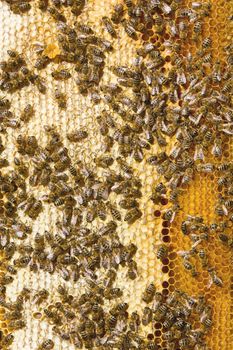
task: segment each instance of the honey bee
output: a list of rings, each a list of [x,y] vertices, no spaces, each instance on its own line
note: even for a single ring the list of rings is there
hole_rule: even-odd
[[[128,266],[129,270],[128,268],[127,276],[132,280],[134,280],[137,276],[137,264],[134,260],[130,260],[128,263]]]
[[[53,349],[55,344],[54,343],[52,340],[48,339],[44,341],[43,342],[38,348],[38,350],[49,350]]]
[[[156,289],[155,290],[155,285],[152,283],[150,283],[146,288],[144,292],[143,291],[142,300],[148,304],[149,303],[152,301],[155,295]]]
[[[5,274],[1,276],[0,280],[0,284],[3,285],[7,285],[13,282],[13,277],[9,275],[8,275]]]
[[[66,109],[67,105],[67,99],[66,94],[65,94],[61,92],[57,89],[56,88],[54,96],[56,101],[57,101],[58,105],[58,107],[62,109]]]
[[[52,77],[56,80],[67,80],[72,77],[71,76],[71,75],[68,70],[64,69],[60,69],[62,70],[55,70],[51,73]]]
[[[167,257],[168,253],[168,249],[167,246],[163,245],[161,245],[158,247],[157,254],[156,252],[157,259],[162,260]]]
[[[39,70],[41,70],[45,68],[46,68],[46,67],[51,61],[49,57],[47,56],[43,56],[39,57],[35,63],[34,67]]]
[[[113,25],[110,19],[111,18],[106,17],[108,16],[103,16],[105,17],[102,17],[102,21],[107,31],[112,37],[116,38],[117,34],[116,35],[116,30],[115,30]]]
[[[135,40],[137,39],[137,36],[135,28],[125,19],[124,18],[121,22],[124,28],[127,35],[131,38]]]
[[[119,24],[122,18],[124,13],[124,9],[122,4],[116,4],[114,7],[111,17],[112,22],[116,24]]]
[[[60,22],[66,22],[66,20],[65,16],[54,7],[49,7],[48,6],[47,11],[55,21]],[[73,8],[72,10],[74,10]]]
[[[33,116],[35,112],[33,107],[29,104],[27,105],[26,106],[21,114],[20,119],[24,122],[28,122]]]
[[[124,222],[125,221],[129,224],[131,224],[136,223],[134,222],[141,218],[142,214],[141,210],[140,210],[137,208],[133,208],[129,210],[126,214],[124,218]]]
[[[146,326],[152,322],[152,316],[153,314],[151,308],[147,307],[144,307],[141,321],[144,326]]]
[[[6,270],[10,273],[14,275],[17,274],[17,270],[13,267],[15,266],[9,265],[7,265],[6,268]]]
[[[7,347],[11,345],[13,343],[14,339],[14,335],[12,333],[8,333],[3,339],[1,342],[2,345]]]
[[[212,42],[211,38],[205,38],[202,43],[202,47],[205,49],[211,47],[212,43]]]
[[[87,131],[83,130],[78,130],[74,131],[68,134],[67,135],[68,140],[72,142],[80,142],[87,138],[88,136],[88,135]]]
[[[18,330],[24,328],[26,325],[25,321],[21,320],[11,320],[8,324],[8,325],[10,329]]]
[[[131,317],[130,315],[129,326],[130,330],[134,332],[137,332],[139,327],[141,323],[141,320],[139,314],[136,312],[132,312]]]
[[[214,284],[219,287],[222,287],[223,286],[223,282],[221,278],[217,276],[217,275],[214,269],[213,268],[209,268],[208,271],[211,279],[209,284],[209,288],[212,284]]]
[[[115,205],[114,205],[109,202],[108,201],[107,205],[113,218],[114,219],[118,221],[121,221],[121,214],[120,212]]]
[[[36,293],[33,297],[33,300],[35,304],[39,305],[47,299],[49,295],[48,291],[46,289],[42,289]]]
[[[110,331],[113,331],[115,328],[117,324],[117,317],[113,315],[109,316],[109,317],[107,321],[107,324]]]
[[[44,79],[40,77],[37,75],[33,81],[33,85],[34,83],[40,93],[45,94],[46,92],[46,87]]]
[[[48,6],[48,0],[39,0],[38,3],[38,7],[41,11],[45,12],[47,10]]]
[[[123,294],[122,290],[119,288],[107,288],[104,292],[104,297],[108,300],[110,300],[121,297]]]

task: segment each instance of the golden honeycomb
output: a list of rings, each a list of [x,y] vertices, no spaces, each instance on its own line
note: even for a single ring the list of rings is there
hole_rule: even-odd
[[[214,209],[222,189],[217,185],[218,175],[216,171],[210,174],[196,174],[193,180],[183,188],[179,200],[181,208],[172,223],[162,218],[167,206],[167,202],[163,205],[157,206],[149,199],[153,188],[162,179],[144,158],[142,163],[130,162],[142,183],[142,198],[139,206],[143,212],[143,217],[129,228],[124,222],[120,227],[120,238],[125,245],[133,241],[138,247],[136,258],[138,264],[139,276],[136,280],[125,280],[125,271],[120,271],[117,284],[124,289],[124,300],[128,302],[130,311],[141,310],[141,295],[148,283],[155,280],[156,288],[166,295],[176,289],[183,290],[191,295],[204,295],[213,308],[213,325],[206,339],[209,350],[231,350],[233,346],[232,332],[233,320],[232,299],[233,287],[231,266],[232,255],[228,247],[221,244],[214,235],[205,247],[210,262],[224,282],[222,289],[215,286],[209,287],[209,277],[207,272],[202,270],[200,263],[195,261],[195,265],[200,273],[195,279],[182,267],[182,259],[177,252],[190,249],[191,243],[189,237],[182,234],[181,225],[187,215],[201,215],[208,226],[218,219]],[[46,95],[37,94],[33,86],[15,93],[12,99],[12,105],[17,115],[29,100],[33,105],[38,106],[35,116],[27,125],[23,125],[20,132],[29,136],[33,135],[37,137],[41,145],[45,145],[47,141],[43,126],[52,122],[62,136],[73,160],[84,159],[88,163],[94,164],[93,160],[101,151],[102,138],[98,131],[98,125],[95,118],[106,106],[101,102],[94,106],[91,100],[79,94],[76,84],[71,80],[61,83],[62,91],[68,94],[67,111],[60,111],[54,99],[53,92],[57,85],[52,79],[50,73],[55,66],[53,62],[42,75],[46,75],[48,90]],[[12,14],[5,3],[0,2],[0,38],[2,48],[1,59],[5,57],[7,48],[15,48],[20,51],[25,51],[29,62],[33,64],[36,56],[33,50],[38,43],[46,43],[46,54],[52,58],[60,52],[56,38],[56,26],[46,13],[42,15],[35,7],[22,17]],[[163,73],[172,66],[170,55],[164,46],[164,41],[171,39],[167,32],[164,37],[149,24],[147,30],[137,42],[129,39],[121,27],[118,31],[118,38],[113,40],[115,50],[106,56],[106,65],[103,78],[104,84],[115,79],[110,67],[115,64],[127,65],[135,55],[141,41],[155,43],[164,53],[166,64],[161,71]],[[211,15],[204,20],[203,35],[212,39],[212,52],[214,60],[226,61],[224,48],[231,42],[232,26],[229,17],[233,8],[233,2],[225,0],[217,1],[211,0],[212,8]],[[75,347],[53,336],[51,325],[32,318],[32,313],[35,309],[34,303],[28,303],[25,312],[27,327],[16,332],[12,349],[35,350],[45,337],[54,338],[56,350],[75,349]],[[35,290],[39,288],[47,288],[52,295],[56,293],[57,285],[62,281],[59,276],[46,274],[42,272],[36,275],[21,269],[13,283],[8,286],[8,297],[13,300],[24,285]],[[80,18],[92,26],[99,35],[104,33],[100,25],[101,17],[109,13],[116,0],[89,0]],[[42,212],[33,224],[33,238],[38,230],[53,231],[60,214],[59,209],[45,204]],[[88,130],[89,138],[79,146],[70,144],[65,136],[77,126]],[[11,129],[7,136],[7,144],[5,154],[12,165],[14,155],[16,151],[15,142],[18,133]],[[224,141],[224,152],[219,162],[232,161],[232,142],[227,137]],[[160,263],[156,258],[156,246],[162,242],[169,248],[169,256]],[[194,43],[188,31],[187,39],[182,47],[184,54],[188,52],[194,53],[200,49],[199,44]],[[10,331],[4,319],[4,309],[0,308],[1,318],[0,328],[5,332]],[[159,323],[154,335],[161,346],[164,346]],[[31,189],[38,198],[44,194],[43,188]],[[67,286],[76,294],[78,288],[70,281]],[[153,146],[147,154],[154,154],[157,150],[157,146]],[[23,222],[31,224],[32,220],[22,215]],[[191,6],[192,0],[185,1],[184,6]],[[208,162],[216,162],[215,158],[208,156]],[[172,148],[173,142],[169,141],[168,150]],[[1,262],[6,261],[1,255]],[[28,45],[31,54],[27,53]],[[105,33],[105,37],[109,39],[109,35]]]

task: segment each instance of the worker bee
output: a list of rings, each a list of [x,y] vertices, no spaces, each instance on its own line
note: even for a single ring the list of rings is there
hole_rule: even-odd
[[[137,208],[133,208],[129,210],[126,214],[124,218],[124,222],[125,220],[128,224],[132,224],[137,220],[141,218],[142,214],[141,210],[140,210]]]
[[[212,42],[211,38],[205,38],[202,43],[202,47],[205,49],[211,47]]]
[[[107,321],[108,327],[110,331],[113,331],[115,329],[117,322],[117,317],[113,315],[110,315]]]
[[[130,317],[129,324],[129,326],[130,330],[134,332],[137,332],[140,325],[141,321],[140,317],[138,313],[134,311],[134,313],[133,311]]]
[[[107,31],[112,37],[116,38],[117,35],[113,25],[110,19],[110,18],[107,17],[107,16],[103,16],[105,17],[102,17],[102,21]]]
[[[1,343],[2,345],[7,347],[11,345],[13,343],[14,339],[14,335],[12,333],[8,333],[1,341]]]
[[[47,10],[48,12],[52,17],[55,21],[60,22],[66,22],[66,17],[54,7],[48,7]]]
[[[68,140],[72,142],[80,142],[87,138],[88,136],[88,135],[87,131],[83,130],[79,129],[81,130],[77,130],[69,133],[67,135]]]
[[[116,4],[114,7],[111,17],[112,22],[116,24],[119,24],[122,18],[124,13],[124,9],[122,4]]]
[[[157,251],[156,255],[157,259],[162,260],[167,257],[168,253],[168,249],[167,246],[164,245],[160,245],[157,250]]]
[[[134,260],[130,260],[128,263],[128,267],[127,276],[130,278],[128,279],[134,280],[137,276],[137,264]]]
[[[49,57],[47,56],[42,56],[38,58],[35,63],[34,66],[36,69],[41,70],[45,68],[46,68],[46,67],[51,61]]]
[[[71,76],[71,75],[68,70],[64,69],[60,69],[62,70],[55,70],[51,73],[52,77],[56,80],[68,80]]]
[[[149,303],[152,301],[155,295],[156,289],[155,290],[155,285],[152,283],[150,283],[146,288],[144,292],[143,291],[142,300],[148,304]]]
[[[45,12],[46,11],[48,7],[48,2],[49,4],[48,0],[39,0],[38,3],[38,7],[41,11]]]
[[[67,105],[67,99],[66,94],[65,94],[61,92],[57,89],[56,88],[54,96],[56,101],[57,101],[58,105],[58,107],[62,109],[66,109]]]
[[[130,22],[125,19],[121,21],[122,24],[124,28],[127,35],[131,38],[135,40],[137,39],[137,36],[135,28],[130,24]]]
[[[7,285],[13,282],[13,277],[9,275],[3,274],[0,279],[0,284],[5,285]]]
[[[128,8],[134,7],[133,6],[133,1],[131,0],[124,0],[124,2],[127,7]]]
[[[50,350],[54,348],[54,342],[52,340],[48,339],[44,341],[43,342],[38,348],[38,350]]]
[[[214,284],[219,287],[222,287],[223,286],[223,282],[221,278],[217,276],[217,275],[214,269],[213,268],[209,268],[208,271],[211,279],[209,284],[209,288],[212,284]]]
[[[144,307],[141,321],[144,326],[146,326],[152,322],[152,316],[153,314],[151,308],[147,307]]]
[[[48,291],[46,289],[42,289],[36,293],[33,297],[33,300],[35,304],[39,305],[47,299],[49,295]]]
[[[33,107],[29,104],[27,105],[26,106],[21,114],[20,118],[23,122],[27,122],[31,119],[35,112]]]
[[[40,93],[45,94],[46,90],[46,87],[45,80],[37,75],[36,74],[35,78],[32,83],[35,84],[35,85]]]
[[[104,297],[108,300],[110,300],[121,297],[123,294],[122,290],[119,288],[109,288],[105,289],[104,293]]]
[[[113,218],[114,219],[118,221],[121,221],[121,215],[120,211],[116,208],[116,206],[112,204],[109,202],[108,201],[107,205]]]

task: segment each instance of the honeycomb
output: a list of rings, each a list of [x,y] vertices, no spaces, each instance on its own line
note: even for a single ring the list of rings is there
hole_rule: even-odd
[[[211,350],[231,350],[233,345],[232,328],[232,254],[228,247],[220,243],[217,235],[213,234],[208,242],[203,244],[211,266],[215,267],[219,276],[223,281],[223,287],[209,286],[210,280],[208,272],[202,269],[200,261],[193,259],[194,263],[200,275],[191,278],[189,271],[184,270],[179,252],[189,250],[191,246],[190,237],[182,234],[181,226],[187,215],[202,216],[206,225],[221,221],[214,211],[220,194],[224,195],[224,188],[218,185],[219,172],[215,170],[210,173],[197,173],[189,184],[182,187],[179,197],[180,209],[171,223],[163,217],[170,204],[168,199],[157,206],[150,199],[153,188],[164,179],[147,161],[148,156],[156,154],[158,146],[154,144],[140,163],[130,160],[130,164],[142,183],[142,197],[140,201],[140,208],[143,213],[142,218],[130,226],[125,223],[119,225],[119,236],[123,244],[135,243],[138,248],[135,258],[138,265],[138,277],[134,280],[126,280],[126,271],[120,268],[116,284],[123,289],[123,300],[129,303],[129,311],[142,310],[141,296],[146,287],[151,281],[155,281],[156,288],[165,296],[177,290],[183,290],[190,295],[204,295],[207,301],[213,308],[213,325],[206,338],[207,348]],[[41,146],[45,147],[48,139],[44,131],[44,125],[54,124],[74,162],[83,159],[94,168],[95,164],[94,160],[102,151],[102,139],[96,117],[104,108],[111,111],[111,107],[102,102],[93,105],[90,96],[80,95],[77,85],[72,79],[58,84],[52,79],[51,74],[56,65],[52,63],[41,74],[47,81],[47,95],[38,94],[34,86],[30,86],[14,93],[11,100],[13,112],[18,115],[29,101],[36,108],[35,115],[27,124],[23,124],[19,131],[10,128],[4,141],[5,150],[4,154],[12,167],[16,150],[16,139],[19,133],[29,136],[36,136]],[[1,59],[5,59],[7,49],[12,48],[25,53],[27,61],[33,65],[36,59],[35,47],[41,43],[46,43],[46,54],[52,58],[59,54],[59,45],[57,41],[55,22],[50,20],[49,14],[39,12],[32,2],[31,11],[21,16],[12,13],[6,3],[0,1],[0,37],[2,50]],[[155,44],[161,50],[166,63],[158,73],[164,73],[173,67],[172,56],[166,46],[166,41],[172,40],[177,41],[167,32],[162,34],[152,24],[148,24],[146,29],[135,41],[129,38],[122,27],[118,27],[117,38],[112,38],[114,51],[106,55],[104,73],[102,79],[103,85],[117,80],[111,69],[112,65],[128,65],[136,54],[142,42]],[[211,15],[204,18],[202,37],[211,37],[213,61],[226,62],[225,47],[231,43],[232,24],[229,19],[233,6],[233,2],[225,0],[217,1],[211,0]],[[26,328],[13,333],[15,338],[11,348],[16,350],[20,348],[27,350],[36,350],[43,339],[50,338],[54,340],[56,349],[73,349],[78,348],[53,335],[52,327],[44,320],[33,318],[32,313],[36,311],[35,305],[30,300],[25,307]],[[57,286],[64,281],[58,274],[50,274],[40,271],[36,275],[24,269],[19,269],[17,276],[12,283],[7,286],[7,297],[13,301],[24,286],[35,291],[45,287],[52,296],[57,294]],[[98,35],[104,35],[107,39],[111,38],[101,26],[101,18],[110,12],[116,0],[89,0],[79,18],[90,25]],[[33,225],[33,230],[29,240],[34,238],[38,231],[54,231],[61,212],[58,207],[44,204],[42,213],[33,221],[24,214],[20,214],[23,223]],[[216,164],[228,162],[232,162],[232,143],[230,137],[223,140],[223,154],[217,160],[209,154],[204,161]],[[195,55],[201,48],[201,42],[193,42],[192,27],[187,30],[185,41],[180,45],[184,56],[189,52]],[[77,128],[88,130],[88,138],[80,145],[70,143],[65,136]],[[67,110],[60,110],[54,98],[54,88],[59,87],[67,96]],[[162,337],[163,327],[158,323],[154,334],[149,333],[148,337],[155,338],[162,349],[167,349]],[[160,262],[156,257],[157,246],[162,243],[168,247],[168,256]],[[4,318],[5,308],[0,308],[1,318],[0,327],[6,334],[12,331]],[[28,187],[38,199],[45,194],[44,187]],[[76,284],[68,280],[67,284],[72,294],[77,295],[78,291]],[[167,152],[172,149],[175,141],[168,138]],[[191,6],[193,1],[182,1],[182,6]],[[6,259],[2,254],[1,259],[3,272]],[[115,145],[112,150],[113,154],[118,154]],[[229,233],[233,224],[229,223]],[[176,102],[173,107],[180,104]]]

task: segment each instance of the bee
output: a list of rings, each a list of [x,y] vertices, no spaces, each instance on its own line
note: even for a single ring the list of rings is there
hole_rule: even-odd
[[[114,330],[117,324],[117,317],[113,315],[110,315],[107,321],[109,322],[107,322],[109,330],[112,331]]]
[[[133,174],[133,170],[132,167],[130,167],[126,161],[121,157],[117,157],[116,160],[120,167],[122,171],[128,175],[129,176],[131,176]]]
[[[170,222],[173,222],[175,218],[176,214],[179,209],[179,206],[178,205],[174,205],[171,209],[167,209],[164,214],[164,219]]]
[[[53,349],[55,344],[54,343],[52,340],[48,339],[44,341],[43,342],[38,348],[38,350],[49,350]]]
[[[112,22],[116,24],[119,24],[122,18],[124,13],[124,9],[122,4],[116,4],[114,7],[114,9],[112,13],[111,18]]]
[[[8,333],[3,339],[1,342],[1,343],[3,346],[7,346],[7,347],[11,345],[13,343],[14,339],[14,335],[12,333]]]
[[[1,97],[0,100],[0,110],[1,112],[5,110],[8,110],[10,108],[11,104],[9,100],[4,97]]]
[[[160,245],[158,248],[156,255],[157,259],[162,260],[167,257],[168,253],[168,249],[167,246],[163,245]]]
[[[132,25],[125,19],[121,21],[122,24],[124,28],[127,35],[131,38],[135,40],[137,39],[137,36],[136,31]]]
[[[77,130],[69,133],[67,135],[68,140],[72,142],[80,142],[87,138],[88,136],[88,135],[87,131],[83,130],[79,129],[81,130]]]
[[[142,211],[137,208],[133,208],[129,210],[126,214],[124,218],[124,222],[125,220],[128,224],[132,224],[136,222],[134,221],[136,221],[142,217]]]
[[[29,104],[27,104],[20,116],[20,120],[21,120],[26,123],[34,116],[35,112],[33,107]]]
[[[111,204],[109,201],[107,204],[107,208],[108,207],[113,218],[114,219],[118,221],[121,221],[121,215],[120,211],[116,208],[116,206]]]
[[[7,264],[6,269],[10,274],[16,275],[17,274],[17,270],[13,267],[15,266],[9,265],[8,266]]]
[[[201,259],[202,267],[207,267],[208,265],[208,261],[205,250],[204,249],[200,249],[202,250],[199,250],[198,254],[200,259]]]
[[[56,88],[54,96],[56,101],[57,101],[58,105],[58,107],[62,109],[66,109],[67,105],[67,99],[66,94],[65,94],[61,92],[57,89]]]
[[[54,7],[49,7],[48,6],[47,11],[55,21],[60,22],[64,22],[65,24],[66,20],[66,17],[61,13]]]
[[[45,68],[46,68],[46,67],[51,61],[49,57],[47,56],[43,56],[39,57],[35,63],[34,67],[39,70],[41,70]]]
[[[222,148],[221,141],[217,140],[214,143],[213,147],[211,151],[211,152],[214,156],[215,157],[221,157],[222,155]]]
[[[130,330],[134,332],[137,332],[141,323],[141,320],[139,314],[138,315],[137,311],[133,311],[135,312],[132,312],[131,317],[130,315],[129,326]]]
[[[214,284],[219,287],[222,287],[223,286],[223,282],[221,278],[217,276],[217,275],[214,269],[213,268],[209,268],[208,270],[211,280],[209,284],[209,288],[212,284]]]
[[[5,313],[4,315],[5,319],[10,320],[17,320],[22,319],[22,313],[20,311],[16,310],[14,311],[10,311]]]
[[[11,320],[8,324],[8,325],[10,329],[18,330],[23,328],[27,326],[26,325],[25,321],[21,320]]]
[[[129,8],[133,7],[133,3],[132,0],[124,0],[124,2],[127,7],[128,8]]]
[[[24,256],[22,257],[21,257],[17,259],[14,260],[14,265],[19,268],[25,268],[29,263],[31,259],[31,257],[29,256]]]
[[[164,318],[168,310],[168,308],[166,304],[164,303],[157,303],[157,306],[154,312],[154,318],[156,321],[160,321],[163,317]]]
[[[104,292],[104,297],[108,300],[110,300],[121,297],[123,294],[122,290],[119,288],[107,288]]]
[[[62,70],[55,70],[51,73],[52,77],[56,80],[67,80],[72,77],[71,76],[71,75],[68,70],[64,69],[60,69]]]
[[[49,1],[47,0],[39,0],[38,3],[38,7],[41,11],[45,12],[47,10]]]
[[[128,268],[129,268],[127,272],[127,276],[132,280],[134,280],[137,276],[137,264],[134,260],[130,260],[128,263]]]
[[[13,277],[9,275],[8,275],[5,274],[1,276],[0,280],[0,284],[3,285],[7,285],[13,282]]]
[[[48,291],[46,289],[42,289],[36,293],[33,297],[33,300],[35,304],[39,305],[47,299],[49,295]]]
[[[186,259],[183,261],[183,265],[186,270],[192,270],[193,269],[193,265]]]
[[[146,288],[144,292],[143,291],[142,300],[148,304],[149,303],[152,301],[155,295],[156,289],[155,290],[155,285],[152,283],[150,283]]]
[[[203,50],[204,49],[211,47],[212,43],[212,42],[211,38],[205,38],[202,43]]]
[[[110,19],[111,18],[106,17],[108,16],[103,16],[105,17],[102,17],[102,21],[107,31],[112,37],[116,38],[117,34],[116,35],[116,30],[115,30],[113,25]]]
[[[46,87],[45,80],[42,78],[38,76],[37,75],[33,81],[33,85],[34,83],[40,93],[45,94],[46,92],[47,87],[46,89]]]
[[[102,155],[100,156],[96,158],[95,157],[95,162],[97,165],[98,166],[103,168],[106,169],[109,167],[113,164],[114,160],[111,156],[106,155]]]
[[[144,307],[141,321],[144,326],[146,326],[152,322],[152,316],[153,314],[151,308],[147,307]]]
[[[92,92],[91,95],[91,100],[96,104],[100,103],[101,99],[101,98],[100,94],[96,91],[94,92]]]

